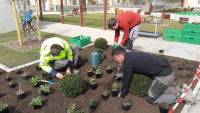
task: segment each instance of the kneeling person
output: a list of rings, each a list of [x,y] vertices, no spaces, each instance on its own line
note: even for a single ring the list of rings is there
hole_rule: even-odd
[[[73,46],[75,47],[70,46],[65,40],[55,37],[54,38],[50,38],[44,41],[41,47],[40,52],[40,64],[39,64],[43,71],[47,72],[51,77],[56,77],[62,80],[63,76],[61,73],[57,72],[57,70],[64,69],[66,70],[66,74],[69,75],[71,74],[71,68],[77,66],[77,63],[79,59],[79,47],[77,46]]]
[[[126,52],[124,48],[120,47],[119,47],[113,50],[113,52],[114,60],[123,65],[123,69],[122,86],[121,91],[119,96],[122,97],[126,96],[128,93],[130,84],[132,80],[134,73],[137,73],[145,75],[150,77],[154,79],[148,92],[148,95],[147,102],[152,103],[153,103],[162,95],[169,85],[173,82],[174,78],[174,74],[172,70],[171,66],[167,60],[163,57],[147,53],[139,52]]]

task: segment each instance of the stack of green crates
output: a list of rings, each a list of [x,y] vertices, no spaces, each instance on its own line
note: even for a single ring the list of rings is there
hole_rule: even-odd
[[[76,46],[82,47],[87,45],[91,43],[91,37],[89,36],[80,35],[75,37],[70,38],[70,43],[73,44],[78,45]]]
[[[164,31],[163,37],[164,35],[164,40],[172,41],[176,41],[177,42],[181,41],[182,33],[183,32],[179,29],[171,28],[166,28]]]
[[[183,30],[183,34],[181,40],[181,42],[189,43],[196,44],[200,44],[200,25],[196,24],[185,24]]]
[[[181,42],[195,44],[199,44],[200,46],[200,24],[187,24],[189,23],[185,24],[182,30],[173,28],[166,28],[164,31],[164,35],[163,33],[164,40],[172,41]]]

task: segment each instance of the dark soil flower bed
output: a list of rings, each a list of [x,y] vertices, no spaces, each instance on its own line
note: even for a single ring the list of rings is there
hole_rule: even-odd
[[[98,79],[98,88],[95,90],[88,90],[84,93],[76,97],[72,98],[67,97],[62,94],[59,89],[60,81],[56,79],[56,84],[51,85],[51,87],[54,92],[53,94],[46,96],[42,96],[44,101],[42,106],[40,109],[34,110],[32,106],[29,105],[31,98],[40,95],[38,91],[39,88],[34,88],[31,83],[30,79],[26,80],[22,80],[22,87],[25,92],[26,90],[26,98],[19,100],[17,99],[16,94],[17,88],[13,89],[8,87],[8,82],[4,80],[8,76],[12,77],[12,80],[17,80],[20,76],[15,73],[17,72],[4,73],[0,75],[0,81],[1,85],[0,89],[2,96],[0,96],[0,100],[9,104],[9,106],[13,106],[8,110],[14,113],[66,113],[65,108],[72,104],[76,103],[81,110],[86,113],[90,113],[90,108],[89,110],[87,102],[92,98],[101,97],[102,92],[106,89],[110,89],[112,85],[113,81],[113,77],[117,71],[113,70],[112,74],[107,74],[106,71],[107,66],[110,64],[112,56],[111,55],[111,48],[108,48],[104,53],[106,57],[102,62],[100,66],[102,73],[102,77]],[[166,56],[172,66],[175,73],[175,81],[179,83],[188,83],[192,80],[193,74],[199,62],[190,61],[178,58]],[[130,113],[160,113],[160,109],[159,109],[158,105],[151,105],[147,103],[143,97],[139,97],[129,94],[126,98],[132,103],[132,107],[127,111]],[[124,113],[119,98],[117,98],[110,96],[107,100],[103,101],[98,101],[98,107],[91,113]],[[80,77],[85,80],[89,81],[92,78],[87,76],[87,72],[91,66],[87,59],[89,58],[90,54],[93,50],[92,46],[81,50],[82,59],[85,61],[83,65],[80,69]],[[22,69],[31,75],[35,76],[37,75],[42,77],[42,71],[37,70],[35,65],[33,65]],[[184,68],[180,70],[176,67],[180,65],[184,65]],[[182,74],[183,72],[187,72],[186,76],[183,77]],[[179,107],[176,113],[180,112],[181,107]],[[117,66],[117,64],[113,62],[113,66]]]

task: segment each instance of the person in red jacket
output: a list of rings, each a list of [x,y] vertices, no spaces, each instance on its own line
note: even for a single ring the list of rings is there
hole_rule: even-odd
[[[133,43],[138,36],[139,30],[139,24],[141,23],[141,19],[140,15],[136,14],[138,13],[130,12],[122,12],[124,13],[120,13],[116,18],[112,18],[108,20],[108,28],[115,30],[114,46],[115,45],[119,44],[118,43],[119,38],[120,34],[120,30],[122,30],[124,33],[124,35],[120,44],[118,45],[122,45],[120,46],[127,48],[125,49],[131,50],[133,46]]]

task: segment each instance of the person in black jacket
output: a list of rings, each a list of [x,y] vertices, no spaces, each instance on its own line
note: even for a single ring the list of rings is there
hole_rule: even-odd
[[[134,74],[135,73],[144,74],[142,75],[148,76],[154,79],[148,92],[148,98],[146,98],[147,102],[152,103],[159,97],[163,94],[167,87],[169,85],[173,82],[174,78],[174,74],[172,70],[171,66],[167,60],[163,57],[162,56],[154,55],[149,53],[139,52],[126,52],[126,50],[125,49],[121,47],[116,47],[118,48],[113,49],[112,54],[114,58],[114,60],[121,64],[123,67],[122,87],[119,95],[120,97],[124,97],[128,94],[130,83]]]

